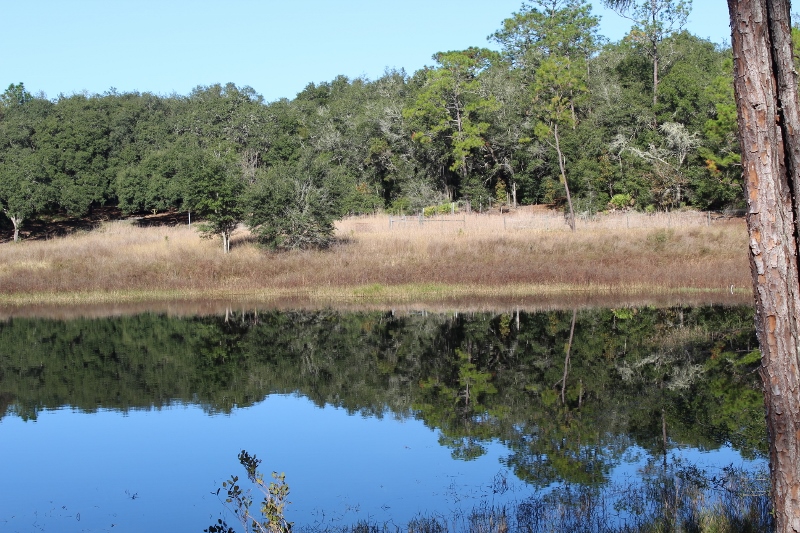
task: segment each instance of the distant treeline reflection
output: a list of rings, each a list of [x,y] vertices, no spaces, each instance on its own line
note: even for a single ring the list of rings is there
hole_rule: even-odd
[[[66,321],[15,319],[0,323],[0,417],[15,415],[30,421],[41,410],[68,406],[89,412],[99,409],[152,409],[178,403],[197,404],[210,413],[226,412],[261,401],[270,393],[299,393],[319,405],[329,404],[372,416],[415,417],[440,430],[440,442],[450,448],[454,457],[468,459],[480,456],[489,439],[498,439],[512,451],[506,461],[520,478],[542,485],[558,478],[578,482],[602,482],[629,446],[636,443],[654,454],[680,443],[710,450],[729,443],[746,457],[765,456],[763,401],[756,369],[759,358],[751,308],[709,308],[621,309],[483,314],[413,314],[274,311],[187,318],[147,315]]]

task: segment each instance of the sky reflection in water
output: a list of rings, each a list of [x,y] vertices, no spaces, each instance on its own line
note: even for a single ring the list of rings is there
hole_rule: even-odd
[[[225,415],[209,416],[196,406],[175,406],[149,411],[80,413],[69,409],[41,412],[37,421],[25,422],[13,416],[0,420],[4,460],[0,469],[0,477],[5,480],[0,493],[4,505],[0,520],[3,531],[144,531],[200,531],[215,521],[224,507],[213,493],[230,474],[245,476],[236,458],[242,447],[262,458],[262,471],[285,471],[291,491],[288,517],[299,525],[345,526],[366,520],[402,525],[419,513],[467,513],[474,507],[522,500],[534,492],[510,473],[499,461],[508,452],[496,441],[487,446],[487,453],[475,461],[453,461],[447,448],[438,445],[436,433],[417,420],[380,419],[349,415],[343,409],[331,407],[320,409],[304,398],[273,394],[260,404]],[[707,453],[688,448],[670,453],[701,465],[745,465],[739,453],[727,447]],[[642,449],[632,448],[611,476],[617,480],[635,477],[647,455]],[[504,480],[505,493],[496,493]]]
[[[331,407],[317,408],[308,399],[274,394],[260,404],[225,415],[208,416],[197,406],[177,406],[151,411],[80,413],[68,409],[41,412],[37,421],[25,422],[14,416],[0,420],[4,455],[0,476],[6,481],[0,491],[4,503],[0,521],[3,530],[26,531],[40,527],[47,531],[140,531],[145,530],[200,531],[216,520],[223,506],[213,493],[230,474],[245,477],[236,455],[243,448],[261,458],[263,472],[286,471],[290,494],[289,518],[300,524],[345,525],[368,519],[381,522],[393,519],[400,526],[420,512],[467,511],[483,502],[495,503],[524,498],[530,491],[500,464],[505,448],[493,442],[480,459],[468,462],[451,460],[450,451],[437,443],[437,433],[416,420],[375,419],[348,415],[344,410]],[[491,493],[495,477],[506,478],[510,490],[501,495]]]

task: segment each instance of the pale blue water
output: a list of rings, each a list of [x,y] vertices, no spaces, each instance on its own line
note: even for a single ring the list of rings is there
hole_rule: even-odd
[[[196,406],[176,406],[149,411],[80,413],[69,409],[41,412],[37,421],[25,422],[13,415],[0,419],[0,478],[4,481],[0,490],[0,531],[199,531],[216,521],[224,506],[213,492],[232,474],[246,478],[236,456],[242,448],[262,459],[262,472],[284,471],[291,490],[288,517],[299,525],[350,525],[362,520],[403,524],[419,513],[467,512],[481,503],[501,503],[523,498],[531,492],[499,463],[506,450],[501,444],[489,443],[486,455],[469,462],[452,460],[450,450],[437,444],[438,433],[425,427],[421,421],[365,418],[331,407],[319,408],[303,397],[272,395],[260,404],[225,415],[208,415]],[[505,478],[508,488],[503,495],[493,493],[493,483]]]

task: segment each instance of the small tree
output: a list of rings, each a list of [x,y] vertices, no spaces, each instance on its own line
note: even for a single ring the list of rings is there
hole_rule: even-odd
[[[4,160],[0,161],[0,209],[12,223],[14,228],[14,241],[19,241],[19,232],[23,222],[42,210],[49,204],[52,197],[52,190],[44,173],[40,159],[35,151],[28,148],[20,148],[7,151],[4,155]]]
[[[20,83],[9,87],[0,97],[0,210],[14,225],[14,240],[18,241],[20,228],[23,222],[45,209],[52,201],[54,196],[44,158],[35,141],[35,135],[50,107],[49,101],[33,98]]]
[[[267,484],[262,473],[257,469],[261,461],[243,449],[238,456],[239,462],[247,471],[248,480],[262,493],[263,497],[260,507],[260,517],[251,511],[253,500],[250,489],[242,490],[238,476],[232,476],[229,480],[222,483],[222,487],[216,491],[218,497],[222,488],[226,491],[224,502],[225,507],[232,511],[246,533],[290,533],[294,523],[287,521],[284,515],[286,505],[292,503],[287,500],[289,493],[289,487],[285,481],[285,474],[272,473],[273,481]],[[203,531],[209,533],[235,533],[234,529],[228,525],[224,519],[218,519],[217,524],[210,526]]]
[[[249,188],[247,196],[248,215],[246,222],[262,244],[274,249],[325,248],[332,242],[334,230],[333,222],[340,215],[341,181],[332,169],[324,170],[327,166],[301,163],[295,165],[289,164],[278,165],[264,172],[259,172],[253,186]]]
[[[197,214],[204,221],[199,227],[201,232],[208,236],[218,235],[222,238],[223,253],[229,253],[232,234],[243,218],[245,209],[243,198],[246,184],[233,165],[229,165],[225,159],[217,157],[204,150],[198,150],[192,163],[187,162],[183,170],[184,208]]]

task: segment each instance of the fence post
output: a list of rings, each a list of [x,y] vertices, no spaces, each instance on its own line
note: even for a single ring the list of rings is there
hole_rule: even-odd
[[[422,212],[420,212],[419,219],[419,225],[422,226],[424,225],[424,216]]]
[[[393,227],[393,218],[391,215],[389,220],[390,222],[390,229],[394,228]]]
[[[711,226],[710,225],[710,212],[707,212],[707,227]]]

